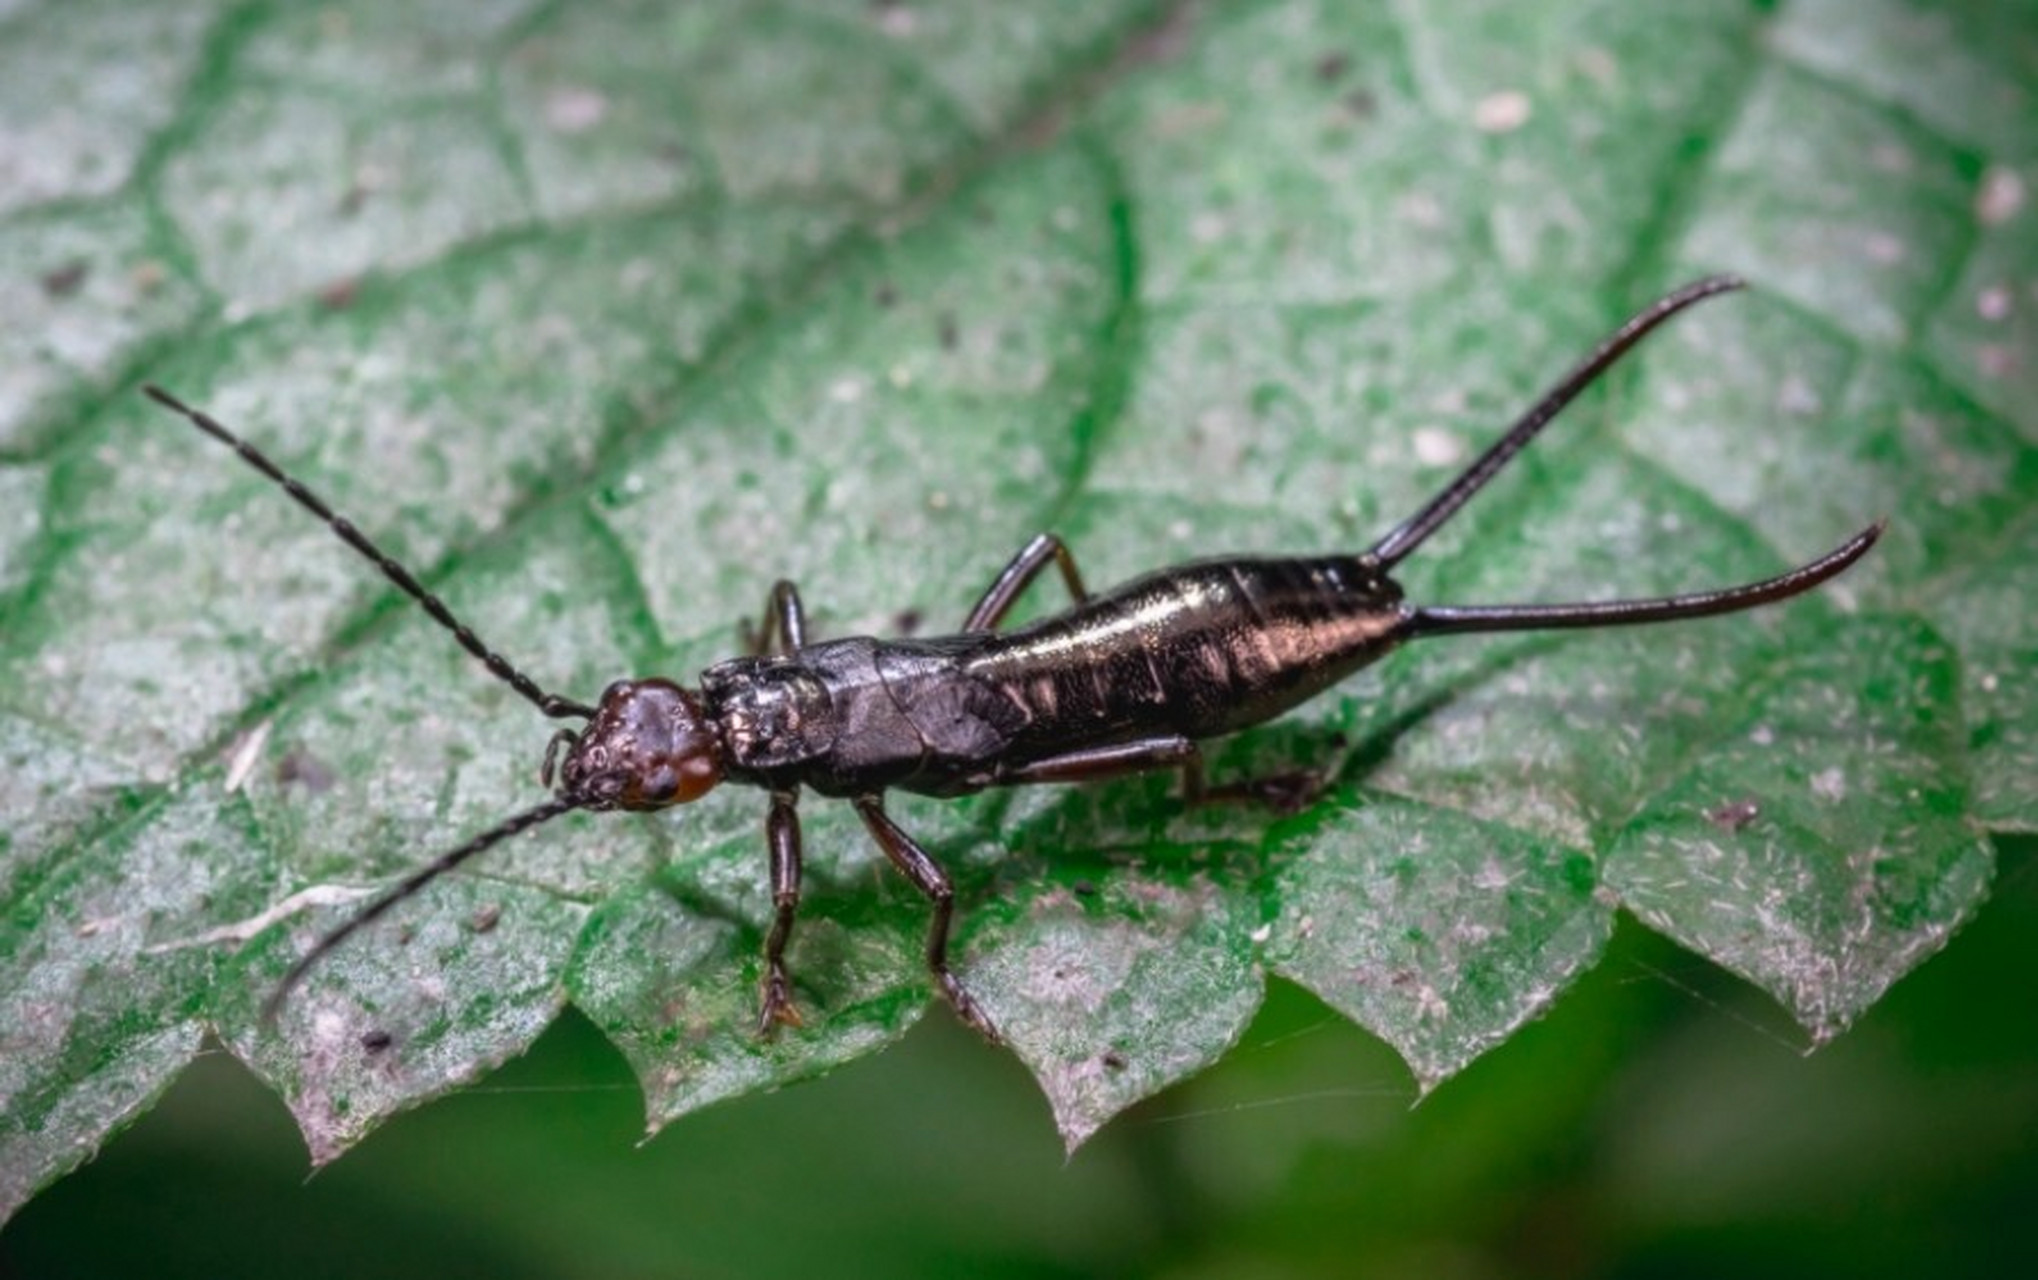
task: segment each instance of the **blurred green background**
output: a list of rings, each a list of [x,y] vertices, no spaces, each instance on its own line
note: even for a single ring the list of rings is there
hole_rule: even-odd
[[[1637,928],[1624,926],[1609,957],[1539,1021],[1411,1109],[1413,1082],[1390,1053],[1292,987],[1279,987],[1243,1046],[1215,1070],[1132,1111],[1065,1162],[1043,1103],[1020,1067],[937,1015],[892,1049],[819,1081],[683,1118],[641,1148],[639,1094],[616,1053],[574,1015],[484,1085],[399,1119],[307,1183],[303,1150],[280,1103],[224,1055],[209,1055],[97,1161],[40,1196],[0,1236],[0,1275],[31,1277],[283,1275],[312,1276],[1164,1275],[1181,1277],[1394,1276],[2018,1276],[2038,1273],[2038,1028],[2028,989],[2038,956],[2038,847],[2010,841],[1996,897],[1944,953],[1898,985],[1853,1031],[1807,1058],[1799,1034],[1763,997]]]

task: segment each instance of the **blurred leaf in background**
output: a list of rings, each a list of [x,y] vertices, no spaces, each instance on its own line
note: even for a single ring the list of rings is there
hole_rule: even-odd
[[[1982,904],[2004,834],[2033,829],[2034,211],[2038,14],[2029,6],[1800,3],[1785,5],[762,5],[21,5],[0,21],[0,797],[0,1199],[15,1206],[181,1083],[130,1139],[21,1213],[0,1248],[34,1275],[111,1269],[478,1269],[531,1274],[810,1267],[1041,1272],[1573,1274],[1647,1267],[1985,1271],[2032,1243],[1995,1214],[2029,1184],[2031,1024],[2000,978],[2029,969],[2030,876],[2014,839],[1998,903],[1906,991],[1876,1002]],[[1747,619],[1638,635],[1459,643],[1408,653],[1218,755],[1221,770],[1320,763],[1337,785],[1309,814],[1179,813],[1162,782],[895,806],[963,885],[963,963],[1072,1141],[1248,1040],[1225,1066],[1108,1128],[1065,1169],[1020,1071],[941,1024],[821,1085],[692,1117],[641,1155],[624,1152],[640,1086],[654,1128],[704,1104],[824,1071],[905,1037],[928,1000],[915,955],[925,912],[833,806],[807,806],[810,892],[794,957],[810,1027],[767,1048],[748,1037],[766,895],[756,796],[725,796],[669,821],[574,820],[505,848],[333,958],[273,1037],[255,1030],[253,1004],[338,904],[257,928],[303,888],[375,883],[528,801],[545,727],[278,493],[130,393],[147,376],[235,423],[380,538],[541,683],[586,698],[619,673],[688,673],[727,653],[773,577],[797,578],[824,634],[948,628],[1020,540],[1056,527],[1100,584],[1196,554],[1362,546],[1415,505],[1618,317],[1675,281],[1717,269],[1760,287],[1681,321],[1408,567],[1415,597],[1457,603],[1640,594],[1761,577],[1886,513],[1892,530],[1870,561],[1820,597]],[[210,1029],[282,1094],[320,1162],[411,1105],[541,1044],[503,1077],[568,1093],[471,1095],[407,1121],[301,1193],[260,1091],[201,1048]],[[1619,909],[1769,991],[1798,1024],[1618,916]],[[1866,1025],[1804,1063],[1776,1045],[1827,1040],[1873,1007]],[[1396,1057],[1267,973],[1293,980],[1394,1047]],[[136,1229],[113,1240],[80,1225],[110,1208]],[[1403,1106],[1502,1045],[1410,1117]]]

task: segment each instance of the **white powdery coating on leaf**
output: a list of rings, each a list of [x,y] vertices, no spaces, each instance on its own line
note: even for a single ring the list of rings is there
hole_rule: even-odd
[[[1577,855],[1514,831],[1404,802],[1385,799],[1343,812],[1283,874],[1283,911],[1270,946],[1278,971],[1295,979],[1396,1048],[1426,1092],[1540,1013],[1560,988],[1597,955],[1610,929],[1610,911],[1565,868]]]
[[[1694,834],[1667,838],[1648,856],[1622,859],[1621,894],[1626,905],[1647,925],[1696,949],[1775,995],[1819,1045],[1839,1034],[1893,982],[1943,945],[1962,917],[1958,906],[1991,874],[1985,848],[1977,845],[1945,872],[1916,921],[1904,925],[1894,915],[1881,879],[1894,859],[1873,848],[1844,855],[1829,847],[1797,848],[1769,840],[1714,839]]]
[[[1187,887],[1130,875],[1111,885],[1104,902],[1092,904],[1051,888],[1032,901],[1022,920],[972,942],[971,986],[1047,1095],[1065,1143],[1071,1151],[1120,1110],[1216,1060],[1242,1033],[1261,997],[1257,965],[1234,940],[1246,931],[1233,918],[1233,902],[1206,877],[1199,876]]]
[[[1473,119],[1475,126],[1484,132],[1497,134],[1512,132],[1524,126],[1532,116],[1532,102],[1528,95],[1517,90],[1502,90],[1481,99],[1474,107]]]
[[[127,1044],[116,1058],[96,1065],[90,1088],[67,1089],[34,1129],[0,1135],[0,1221],[5,1221],[24,1203],[46,1177],[91,1158],[98,1150],[100,1139],[146,1108],[173,1080],[185,1061],[197,1053],[202,1037],[201,1026],[194,1020],[169,1025],[138,1041]],[[0,1114],[7,1114],[11,1100],[0,1094]]]
[[[2025,199],[2024,181],[2015,169],[2001,165],[1991,165],[1985,171],[1975,199],[1975,212],[1977,220],[1985,226],[1995,226],[2007,221],[2021,210]]]
[[[234,1053],[284,1094],[316,1166],[336,1158],[389,1115],[475,1079],[525,1049],[564,1007],[563,971],[587,909],[532,888],[455,877],[435,885],[425,906],[411,906],[333,952],[293,995],[275,1028],[241,1027],[227,1038]],[[479,910],[500,905],[496,925],[478,932],[469,925]]]

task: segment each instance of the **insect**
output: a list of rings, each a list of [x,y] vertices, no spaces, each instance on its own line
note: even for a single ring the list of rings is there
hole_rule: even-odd
[[[1280,795],[1283,779],[1208,788],[1197,745],[1277,717],[1410,640],[1459,633],[1636,625],[1736,612],[1799,595],[1841,572],[1866,553],[1884,528],[1878,521],[1823,557],[1763,582],[1667,597],[1587,603],[1444,607],[1409,605],[1391,572],[1495,476],[1558,412],[1653,329],[1698,301],[1742,286],[1737,278],[1701,278],[1630,317],[1427,504],[1364,552],[1293,558],[1227,557],[1161,569],[1098,596],[1088,592],[1069,548],[1050,532],[1031,539],[998,574],[952,636],[811,640],[795,584],[776,582],[744,655],[707,668],[692,688],[658,677],[617,680],[590,706],[546,691],[477,637],[408,571],[312,492],[219,422],[152,385],[146,394],[237,452],[383,572],[487,668],[550,718],[585,721],[550,737],[539,774],[552,796],[423,865],[319,939],[290,969],[264,1007],[270,1018],[309,970],[344,941],[433,880],[501,842],[573,811],[649,811],[692,802],[725,781],[762,788],[773,914],[765,943],[758,1034],[800,1023],[786,958],[801,895],[802,847],[797,805],[802,790],[849,801],[882,853],[933,905],[924,963],[959,1018],[995,1042],[996,1026],[954,972],[947,955],[955,892],[941,865],[885,812],[888,790],[954,797],[996,786],[1081,782],[1164,768],[1181,772],[1186,800]],[[1010,630],[1000,629],[1016,601],[1052,565],[1074,602],[1064,611]]]

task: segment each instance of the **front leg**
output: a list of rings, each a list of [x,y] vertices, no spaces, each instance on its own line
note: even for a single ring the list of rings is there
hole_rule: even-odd
[[[954,890],[942,867],[886,815],[879,795],[859,797],[853,802],[865,825],[886,856],[933,904],[934,913],[926,943],[926,962],[941,991],[960,1018],[995,1045],[1002,1041],[993,1023],[950,970],[947,961],[947,947],[952,917]]]
[[[766,826],[775,917],[766,944],[766,966],[757,1034],[769,1039],[780,1025],[801,1026],[802,1020],[791,998],[791,981],[784,962],[799,902],[802,871],[801,833],[795,806],[797,791],[773,791]]]

